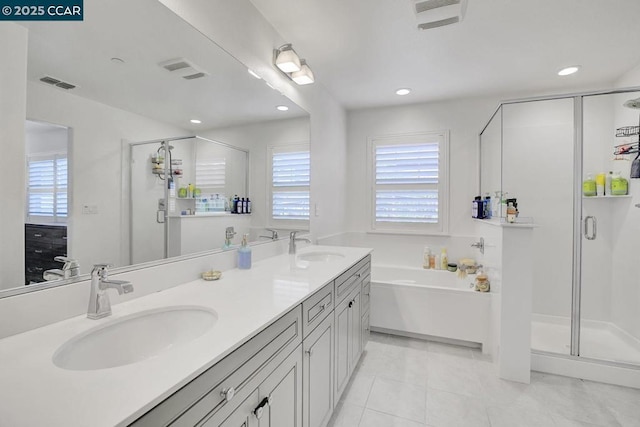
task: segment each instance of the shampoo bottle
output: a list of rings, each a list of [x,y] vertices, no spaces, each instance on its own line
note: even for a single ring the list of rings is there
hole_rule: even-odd
[[[440,262],[440,269],[445,270],[447,269],[448,265],[448,257],[446,248],[443,248],[441,251]]]
[[[423,268],[425,269],[429,269],[429,262],[430,252],[430,248],[425,246],[423,252]]]
[[[241,246],[238,250],[238,269],[251,269],[251,256],[252,258],[251,248],[247,244],[248,234],[244,234],[242,241]]]

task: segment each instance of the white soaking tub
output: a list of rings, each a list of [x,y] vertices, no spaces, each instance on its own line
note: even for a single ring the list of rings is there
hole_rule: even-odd
[[[477,292],[469,285],[475,281],[475,275],[469,275],[464,279],[459,279],[457,274],[448,271],[373,265],[371,275],[371,295],[370,322],[372,330],[412,335],[415,334],[481,344],[484,353],[488,353],[490,348],[490,320],[491,298],[490,293]]]

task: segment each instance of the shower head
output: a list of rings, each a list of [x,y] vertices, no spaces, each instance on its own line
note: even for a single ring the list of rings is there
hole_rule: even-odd
[[[637,98],[635,99],[628,100],[622,105],[628,108],[635,109],[640,109],[640,98]]]
[[[159,152],[161,150],[166,150],[168,148],[170,150],[174,149],[174,146],[171,145],[166,143],[167,142],[162,142],[160,147],[158,148],[157,152]]]

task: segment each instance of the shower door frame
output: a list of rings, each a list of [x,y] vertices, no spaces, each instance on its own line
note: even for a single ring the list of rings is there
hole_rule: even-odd
[[[566,354],[532,349],[532,353],[577,361],[592,362],[615,367],[640,370],[640,364],[581,356],[580,350],[582,263],[582,225],[583,221],[582,204],[582,189],[584,142],[583,127],[584,122],[583,111],[584,98],[591,96],[620,94],[634,92],[640,92],[640,86],[624,88],[582,92],[515,99],[500,102],[479,134],[479,144],[481,144],[482,135],[499,112],[502,120],[502,107],[508,105],[550,100],[573,99],[574,152],[573,201],[573,243],[572,268],[571,323],[570,353]],[[482,159],[480,154],[478,174],[478,189],[480,192],[482,173]],[[502,131],[504,124],[501,120],[501,165],[503,161],[502,156],[504,145],[504,136]],[[501,166],[501,189],[503,178]],[[483,152],[479,147],[479,153]]]

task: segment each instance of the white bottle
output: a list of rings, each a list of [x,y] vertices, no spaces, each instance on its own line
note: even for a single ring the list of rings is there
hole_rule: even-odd
[[[448,257],[446,248],[442,248],[441,252],[440,261],[440,269],[445,270],[447,270],[448,266]]]
[[[609,171],[605,178],[605,195],[609,196],[612,195],[612,184],[613,172]]]
[[[435,258],[435,269],[437,270],[441,270],[441,263],[440,259],[441,259],[439,255],[436,255]]]
[[[430,248],[425,246],[423,252],[423,268],[425,269],[429,269],[429,260],[431,253]]]

